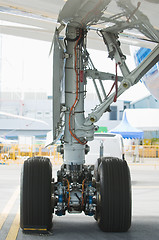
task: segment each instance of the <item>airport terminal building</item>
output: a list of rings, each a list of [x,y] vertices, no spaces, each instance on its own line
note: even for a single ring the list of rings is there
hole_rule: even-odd
[[[23,93],[19,92],[2,92],[1,95],[0,107],[1,111],[0,124],[1,125],[0,134],[5,136],[7,138],[16,138],[20,135],[30,136],[34,136],[38,138],[44,138],[48,131],[52,130],[52,96],[48,96],[47,93],[40,92],[34,93],[36,92],[27,92]],[[126,108],[129,108],[130,102],[126,101],[122,101],[118,100],[117,102],[112,104],[110,108],[111,111],[104,114],[100,121],[97,122],[97,125],[107,127],[108,131],[119,124],[122,118],[123,112]],[[96,100],[96,96],[93,94],[88,94],[85,103],[85,111],[87,115],[90,112],[92,107],[95,106]],[[31,120],[20,119],[12,116],[12,114],[42,121],[43,122],[35,122]],[[7,113],[11,114],[6,116],[2,113]]]

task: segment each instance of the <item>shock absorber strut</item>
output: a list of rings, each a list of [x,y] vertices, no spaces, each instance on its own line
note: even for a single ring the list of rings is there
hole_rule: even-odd
[[[84,118],[84,84],[82,72],[83,71],[82,54],[82,41],[83,39],[82,30],[73,27],[68,25],[66,32],[67,47],[66,49],[67,53],[70,57],[66,59],[65,72],[65,85],[66,89],[65,94],[65,101],[67,110],[65,114],[65,118],[64,147],[64,163],[69,165],[73,164],[74,165],[80,165],[84,164],[85,160],[85,145],[84,147],[85,142],[84,137],[79,137],[77,131],[79,125],[83,125],[85,119]]]

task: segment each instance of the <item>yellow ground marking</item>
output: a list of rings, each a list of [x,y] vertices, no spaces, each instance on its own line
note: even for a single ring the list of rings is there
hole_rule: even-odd
[[[10,229],[7,236],[5,240],[16,240],[18,233],[20,225],[20,211],[18,208],[18,211],[14,219]]]
[[[20,187],[18,186],[11,197],[7,203],[0,216],[0,229],[1,229],[9,213],[17,198],[19,194],[20,189],[19,189]]]
[[[47,231],[47,229],[43,229],[35,228],[25,228],[22,230],[27,231]]]

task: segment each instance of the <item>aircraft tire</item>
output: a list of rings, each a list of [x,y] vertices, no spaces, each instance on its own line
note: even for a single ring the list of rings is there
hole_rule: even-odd
[[[20,202],[20,226],[24,232],[46,232],[51,229],[52,225],[52,214],[51,191],[52,169],[51,161],[47,158],[41,157],[34,157],[26,160],[24,163],[21,174]]]
[[[98,170],[100,179],[99,188],[99,194],[97,202],[97,218],[98,224],[101,230],[105,232],[127,232],[131,225],[131,182],[129,169],[127,164],[125,160],[123,160],[116,158],[106,157],[108,158],[102,158],[102,160]]]

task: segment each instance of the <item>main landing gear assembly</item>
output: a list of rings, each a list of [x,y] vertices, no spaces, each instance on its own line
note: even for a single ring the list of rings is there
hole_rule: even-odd
[[[130,72],[125,62],[126,58],[121,49],[119,39],[119,34],[115,26],[117,15],[109,19],[114,19],[112,28],[110,27],[97,30],[98,35],[103,39],[108,51],[108,57],[115,61],[116,74],[100,72],[95,68],[86,47],[88,31],[92,30],[91,25],[96,24],[101,18],[106,8],[110,1],[99,1],[103,4],[96,4],[96,1],[83,1],[80,7],[80,11],[76,10],[76,5],[78,1],[68,0],[60,14],[58,20],[61,24],[59,28],[55,31],[54,41],[53,66],[53,144],[59,138],[61,142],[57,149],[63,156],[63,164],[57,174],[57,180],[52,179],[52,167],[49,158],[37,157],[30,158],[24,162],[21,178],[20,224],[23,232],[48,232],[52,227],[52,214],[59,216],[65,215],[66,211],[69,213],[79,213],[84,212],[86,215],[94,217],[102,231],[109,232],[125,232],[131,227],[131,183],[129,170],[126,161],[113,157],[102,157],[98,159],[95,165],[85,165],[85,156],[89,151],[88,141],[92,141],[94,138],[95,124],[105,112],[110,111],[110,105],[125,91],[130,87],[137,83],[150,68],[159,61],[159,45],[156,46],[140,65]],[[85,118],[84,101],[87,91],[87,83],[92,80],[100,103]],[[139,24],[138,18],[133,26],[128,20],[124,23],[120,21],[120,32],[125,29],[127,25],[131,28]],[[107,95],[102,81],[111,80],[115,82]],[[121,69],[122,77],[117,77],[117,67]],[[146,36],[152,36],[148,34],[149,28],[142,27],[142,34],[146,28]],[[65,37],[60,36],[61,31],[66,27]],[[155,36],[155,31],[152,27],[150,32]],[[132,13],[137,12],[136,8]],[[111,91],[115,87],[114,93]],[[72,4],[75,8],[71,8]],[[143,22],[140,27],[144,25]]]
[[[131,222],[131,183],[129,170],[126,161],[115,158],[106,158],[98,159],[98,163],[94,170],[94,166],[80,165],[69,165],[63,164],[60,171],[57,172],[57,181],[52,180],[52,167],[49,159],[42,157],[33,157],[25,161],[22,171],[21,180],[21,206],[20,225],[24,232],[34,232],[47,233],[52,227],[52,215],[54,212],[57,216],[61,216],[65,215],[66,211],[70,213],[79,213],[83,212],[89,216],[94,216],[101,230],[107,232],[125,232],[130,228]]]

